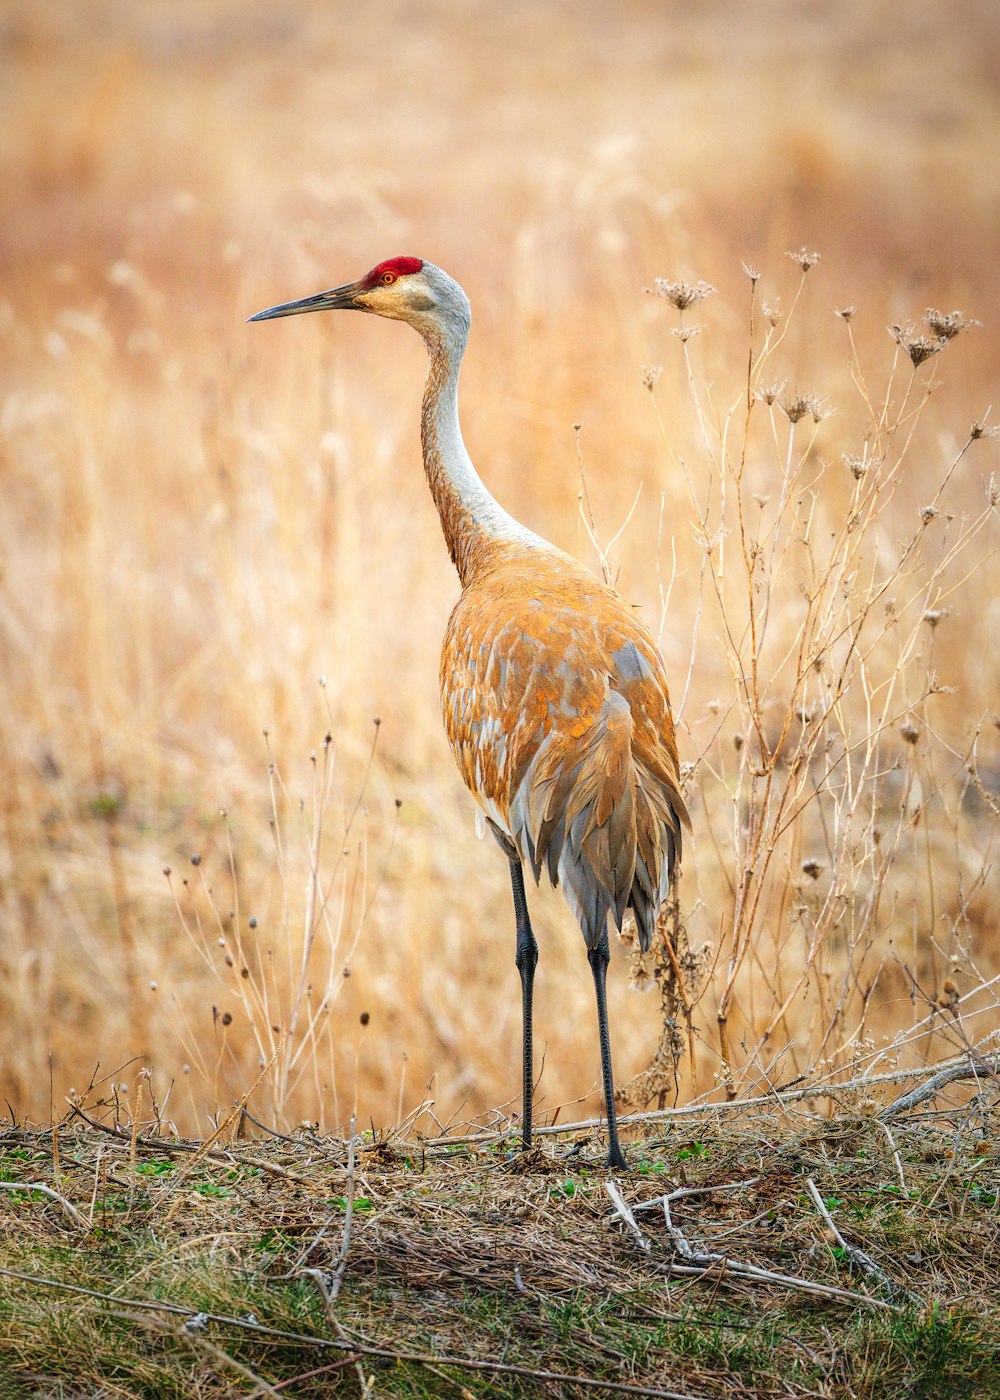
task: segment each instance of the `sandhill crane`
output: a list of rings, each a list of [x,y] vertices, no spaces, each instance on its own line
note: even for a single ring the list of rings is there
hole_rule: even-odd
[[[398,257],[380,263],[359,281],[258,312],[252,322],[329,309],[353,309],[407,322],[423,336],[430,357],[420,422],[424,467],[462,590],[445,632],[439,672],[445,729],[458,767],[510,865],[523,1015],[523,1147],[532,1143],[532,991],[538,951],[526,904],[523,864],[560,887],[583,932],[595,987],[610,1168],[627,1169],[618,1138],[606,1002],[609,913],[620,930],[627,908],[634,912],[641,948],[647,949],[681,849],[681,825],[691,825],[679,789],[678,758],[663,662],[652,634],[621,597],[576,561],[517,522],[500,506],[480,480],[463,442],[458,417],[458,377],[470,327],[470,305],[462,288],[440,268],[416,257]]]

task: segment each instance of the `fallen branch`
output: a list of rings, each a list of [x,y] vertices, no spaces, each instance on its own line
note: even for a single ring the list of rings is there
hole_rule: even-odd
[[[693,1247],[673,1218],[670,1207],[672,1203],[686,1197],[747,1188],[755,1184],[758,1177],[747,1181],[704,1187],[681,1187],[667,1194],[632,1207],[630,1213],[662,1207],[666,1225],[676,1253],[685,1263],[679,1264],[674,1261],[654,1266],[669,1274],[678,1274],[719,1277],[728,1276],[755,1282],[762,1282],[877,1308],[894,1310],[894,1305],[877,1298],[795,1276],[781,1273],[737,1260],[723,1254]],[[646,1240],[632,1218],[633,1232],[641,1242]]]
[[[886,1122],[935,1096],[944,1086],[960,1080],[977,1080],[984,1076],[996,1078],[1000,1072],[1000,1057],[995,1056],[992,1061],[977,1056],[974,1060],[965,1056],[942,1067],[929,1079],[895,1100],[888,1106],[880,1111],[877,1116],[880,1121]]]
[[[791,1090],[776,1089],[754,1097],[718,1102],[695,1102],[676,1108],[666,1108],[618,1116],[618,1126],[636,1126],[671,1122],[717,1114],[732,1116],[750,1110],[790,1105],[820,1098],[836,1101],[853,1092],[869,1092],[873,1086],[907,1082],[928,1075],[928,1066],[859,1076],[834,1085],[814,1084]],[[912,1102],[920,1102],[953,1080],[977,1077],[971,1069],[968,1057],[964,1055],[941,1065],[931,1078],[911,1093],[918,1095]],[[504,1132],[492,1130],[455,1136],[444,1135],[424,1140],[424,1148],[451,1147],[462,1144],[485,1145],[504,1140],[516,1129],[512,1123],[510,1130]],[[574,1122],[535,1125],[533,1131],[537,1136],[587,1131],[596,1133],[605,1127],[605,1120],[596,1118]],[[886,1118],[911,1106],[908,1094],[879,1113],[878,1118]],[[1000,1074],[1000,1056],[994,1055],[991,1063],[990,1057],[977,1057],[985,1073]]]

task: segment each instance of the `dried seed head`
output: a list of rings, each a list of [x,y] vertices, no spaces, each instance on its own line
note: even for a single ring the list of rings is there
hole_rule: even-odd
[[[754,285],[760,278],[760,273],[745,262],[741,262],[742,269],[747,276]]]
[[[626,913],[622,926],[618,933],[618,939],[624,948],[638,948],[637,927],[633,911],[629,909]]]
[[[1000,426],[988,425],[980,421],[976,421],[971,425],[970,432],[970,437],[973,441],[985,438],[996,438],[1000,437]]]
[[[855,307],[852,305],[842,308],[835,308],[833,313],[847,323],[851,321],[855,313]]]
[[[807,272],[819,261],[821,256],[818,251],[809,252],[805,246],[796,251],[787,251],[785,255],[798,265],[803,273]]]
[[[790,421],[794,424],[807,415],[811,416],[814,422],[818,423],[832,412],[828,405],[827,396],[807,395],[796,393],[781,398],[780,406]]]
[[[801,420],[809,411],[809,400],[801,395],[796,394],[783,397],[780,403],[782,409],[793,424]]]
[[[774,404],[778,399],[782,392],[785,384],[773,384],[760,386],[754,392],[753,396],[755,400],[760,401],[770,406]]]
[[[644,366],[642,370],[641,379],[643,387],[651,393],[662,374],[662,366],[656,366],[648,367]]]
[[[690,338],[700,333],[705,328],[700,324],[693,324],[695,325],[682,326],[675,328],[671,331],[672,335],[680,339],[682,343],[686,343]]]
[[[925,525],[930,523],[939,513],[939,508],[931,503],[920,507],[920,518]]]
[[[702,280],[693,285],[682,280],[672,281],[658,277],[655,281],[655,294],[666,300],[678,310],[682,312],[715,292],[715,288]]]
[[[733,742],[737,752],[741,751],[745,743],[745,738],[743,734],[738,732],[733,737]]]
[[[933,335],[942,343],[946,343],[962,332],[974,326],[981,325],[979,321],[965,317],[958,309],[946,314],[934,308],[928,308],[925,313],[924,318],[925,323]]]
[[[782,314],[780,306],[780,297],[775,300],[773,305],[762,303],[762,313],[772,327],[776,327],[781,319]]]
[[[943,980],[941,992],[936,1000],[937,1007],[943,1010],[956,1011],[959,1005],[960,997],[958,986],[950,977]]]
[[[870,463],[863,457],[854,456],[844,453],[842,456],[842,463],[849,469],[856,480],[861,478],[869,471]]]
[[[936,628],[939,622],[949,614],[949,609],[945,608],[943,609],[929,609],[924,612],[923,616],[923,620],[928,623],[932,630]]]
[[[920,737],[920,731],[917,725],[909,717],[898,726],[901,735],[907,744],[915,745]]]
[[[890,334],[900,347],[905,350],[915,368],[923,363],[941,350],[945,341],[914,334],[913,327],[905,328],[895,324],[888,328]]]
[[[630,974],[630,984],[635,991],[644,992],[651,991],[655,984],[655,977],[646,957],[640,955],[634,959]]]
[[[222,1025],[228,1027],[232,1022],[232,1014],[227,1011],[221,1015],[221,1019]]]
[[[802,872],[814,880],[818,878],[823,869],[823,865],[816,857],[810,857],[802,861],[801,866]]]

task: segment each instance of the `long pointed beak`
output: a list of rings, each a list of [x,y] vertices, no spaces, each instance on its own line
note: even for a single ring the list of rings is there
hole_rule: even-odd
[[[356,299],[364,288],[359,281],[326,291],[310,297],[277,305],[259,312],[249,318],[249,322],[280,318],[297,314],[335,309],[365,309],[357,304]]]

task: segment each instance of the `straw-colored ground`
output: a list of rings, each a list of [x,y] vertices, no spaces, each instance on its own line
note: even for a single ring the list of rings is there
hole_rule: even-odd
[[[621,591],[659,628],[673,684],[693,817],[670,959],[634,971],[654,991],[638,997],[616,951],[611,1006],[618,1077],[632,1105],[939,1059],[997,1029],[998,545],[989,410],[998,395],[998,12],[988,1],[816,7],[781,0],[701,6],[428,4],[36,3],[3,16],[0,463],[0,681],[4,780],[0,793],[0,1087],[17,1121],[60,1118],[67,1094],[110,1072],[132,1102],[145,1064],[165,1119],[194,1136],[239,1095],[270,1126],[397,1123],[431,1098],[421,1130],[509,1101],[519,1082],[513,931],[504,861],[475,835],[471,804],[453,771],[436,713],[437,647],[457,589],[420,472],[417,420],[424,351],[408,329],[355,316],[245,326],[251,311],[358,276],[384,255],[413,252],[445,265],[469,290],[476,324],[463,384],[465,436],[486,480],[512,512],[600,568],[578,507],[582,468],[596,537],[615,546]],[[596,1107],[597,1050],[587,961],[559,897],[543,890],[532,901],[542,948],[536,1025],[546,1051],[539,1108],[578,1118]],[[683,314],[704,329],[686,340],[670,300],[645,294],[657,278],[710,282],[718,291]],[[919,322],[928,307],[981,320],[946,345]],[[914,368],[914,336],[936,352]],[[807,271],[784,253],[820,251]]]

